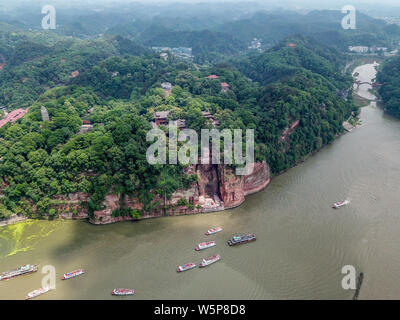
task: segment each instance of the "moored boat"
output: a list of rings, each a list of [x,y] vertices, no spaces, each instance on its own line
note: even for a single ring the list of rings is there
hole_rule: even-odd
[[[40,288],[31,292],[28,293],[26,297],[26,300],[34,298],[47,292],[50,291],[50,288],[46,288],[48,287],[44,288]]]
[[[199,265],[200,268],[205,267],[220,260],[221,258],[221,256],[217,254],[218,255],[214,255],[210,257],[204,258],[200,264]]]
[[[62,280],[66,280],[80,275],[84,274],[84,270],[82,269],[77,269],[79,270],[70,271],[72,272],[65,273],[61,279]]]
[[[111,294],[113,295],[124,296],[129,295],[133,295],[135,292],[135,290],[133,289],[119,288],[117,288],[113,290]]]
[[[197,265],[194,263],[188,263],[181,266],[178,266],[177,271],[178,272],[182,272],[195,268]]]
[[[17,276],[28,274],[35,272],[38,270],[38,266],[36,265],[31,265],[27,264],[27,265],[22,266],[14,270],[9,271],[1,273],[0,276],[0,280],[7,280]]]
[[[246,235],[238,236],[234,236],[232,239],[228,240],[228,245],[230,246],[237,245],[253,241],[257,240],[256,239],[256,235],[254,234],[248,234]]]
[[[216,245],[216,242],[215,241],[212,241],[208,242],[203,242],[198,244],[195,248],[196,251],[202,250],[212,247]]]
[[[348,200],[343,200],[345,201],[341,201],[334,203],[332,207],[336,209],[337,209],[350,203],[350,201]]]
[[[222,231],[222,228],[220,227],[215,227],[217,228],[212,228],[208,230],[207,231],[205,234],[206,235],[212,235],[214,234]]]

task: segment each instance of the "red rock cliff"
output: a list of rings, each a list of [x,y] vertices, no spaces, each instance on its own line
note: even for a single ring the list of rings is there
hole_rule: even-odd
[[[256,163],[255,162],[252,174],[245,176],[236,176],[234,173],[234,169],[221,166],[219,167],[220,175],[220,191],[225,210],[226,209],[238,206],[245,201],[245,196],[259,191],[265,188],[270,183],[270,170],[266,162]]]
[[[143,210],[143,204],[139,202],[137,198],[130,198],[125,195],[121,202],[121,195],[108,194],[103,202],[103,209],[95,212],[90,222],[96,224],[105,224],[135,219],[130,216],[117,216],[112,213],[121,208],[121,203],[124,208],[134,209],[139,211],[142,219],[164,216],[182,215],[208,212],[213,211],[218,211],[238,206],[245,201],[245,196],[259,191],[266,187],[270,181],[270,169],[266,162],[261,163],[255,163],[252,174],[245,176],[238,176],[234,174],[234,169],[219,165],[211,165],[201,164],[189,167],[186,171],[189,175],[195,173],[199,176],[199,181],[195,182],[189,189],[176,191],[166,203],[167,210],[164,207],[164,199],[156,195],[152,202],[152,209],[147,211]],[[58,209],[62,212],[60,216],[67,219],[76,218],[84,218],[88,217],[88,212],[82,204],[88,200],[88,196],[84,194],[80,193],[79,194],[71,195],[59,199]],[[178,205],[178,201],[184,198],[190,205]]]

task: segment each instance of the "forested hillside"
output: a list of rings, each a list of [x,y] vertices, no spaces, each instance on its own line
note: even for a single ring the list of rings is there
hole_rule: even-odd
[[[342,91],[350,86],[351,80],[340,73],[345,60],[340,54],[305,37],[290,37],[265,53],[254,54],[211,66],[195,64],[172,57],[165,61],[123,37],[109,37],[92,40],[67,39],[55,36],[52,43],[38,45],[37,50],[32,52],[32,60],[20,54],[16,47],[27,45],[28,41],[37,41],[30,35],[4,33],[2,39],[6,61],[13,61],[0,72],[0,101],[10,108],[29,106],[29,112],[14,124],[9,123],[0,128],[0,175],[2,203],[0,207],[0,217],[7,217],[13,212],[34,217],[59,215],[53,205],[59,196],[78,192],[89,193],[89,213],[99,209],[106,194],[117,193],[138,197],[145,205],[149,205],[155,193],[169,198],[175,190],[185,188],[198,178],[194,175],[182,174],[182,167],[172,165],[152,166],[147,163],[145,156],[148,145],[145,138],[155,111],[170,111],[170,119],[186,119],[186,127],[198,130],[207,126],[202,110],[212,113],[219,122],[219,129],[255,129],[257,160],[266,160],[275,174],[294,165],[305,156],[330,142],[343,130],[342,123],[355,109],[350,98],[346,101]],[[164,82],[170,82],[174,87],[168,95],[160,86]],[[41,107],[46,108],[50,120],[42,119]],[[81,130],[84,122],[92,125],[90,130]],[[140,217],[141,212],[131,210],[130,215]],[[71,78],[70,73],[79,69],[79,74]],[[225,91],[221,89],[223,84],[229,85]],[[219,75],[216,80],[208,75]]]
[[[9,110],[29,106],[43,93],[48,89],[56,86],[69,84],[75,75],[71,73],[77,70],[76,74],[84,72],[97,63],[110,56],[129,54],[133,55],[152,54],[149,50],[119,36],[105,37],[92,40],[84,40],[61,37],[49,32],[20,32],[0,32],[0,52],[4,60],[5,65],[0,73],[0,106],[7,106]]]
[[[300,34],[311,37],[321,43],[335,47],[342,51],[347,51],[348,46],[383,46],[392,49],[396,48],[400,39],[400,26],[393,24],[389,24],[382,20],[371,18],[361,12],[357,12],[357,30],[343,30],[341,23],[344,16],[340,10],[323,10],[321,11],[312,11],[307,14],[301,14],[289,11],[261,11],[233,21],[222,22],[216,23],[205,29],[199,30],[185,23],[185,29],[168,24],[163,20],[130,23],[117,25],[106,32],[113,34],[121,34],[148,46],[192,47],[196,63],[223,61],[227,55],[237,55],[246,51],[254,37],[262,41],[262,49],[268,49],[274,46],[284,39],[294,34]],[[182,18],[178,17],[176,22],[177,26]]]
[[[305,13],[272,8],[262,3],[223,2],[225,3],[189,3],[147,4],[133,3],[122,5],[117,8],[103,7],[99,4],[98,8],[82,5],[79,9],[72,7],[57,7],[57,29],[51,32],[58,35],[84,39],[100,38],[104,35],[123,36],[144,46],[167,47],[189,47],[193,49],[195,63],[210,63],[221,62],[228,56],[234,56],[246,52],[253,38],[259,39],[263,50],[271,48],[287,37],[297,33],[311,37],[322,43],[345,51],[350,46],[375,46],[396,49],[400,39],[400,27],[395,24],[390,24],[382,20],[372,18],[361,11],[357,11],[357,28],[353,30],[344,30],[341,25],[344,15],[339,8],[328,10],[316,10]],[[13,28],[37,31],[41,28],[40,22],[42,17],[40,3],[32,6],[4,13],[1,17],[5,23],[0,26],[0,30],[8,31]]]
[[[389,60],[385,61],[377,76],[377,82],[383,85],[379,88],[379,93],[383,99],[384,107],[389,113],[399,118],[400,118],[400,57],[396,57]]]
[[[267,46],[278,42],[287,37],[297,33],[311,37],[327,45],[334,46],[346,51],[348,46],[364,45],[365,46],[389,46],[396,44],[400,36],[400,27],[393,24],[389,24],[382,20],[372,18],[358,11],[357,14],[357,28],[354,30],[346,30],[342,28],[341,24],[344,14],[338,10],[316,10],[304,15],[289,11],[273,12],[259,12],[250,18],[236,21],[227,22],[215,28],[215,30],[227,33],[233,35],[242,40],[249,42],[255,37],[262,39]]]
[[[352,96],[348,89],[351,85],[352,81],[351,77],[343,76],[339,67],[346,61],[345,57],[334,49],[326,47],[306,38],[298,36],[287,39],[272,49],[260,55],[252,55],[232,61],[243,74],[258,82],[262,89],[255,115],[258,140],[266,147],[265,156],[272,169],[276,173],[291,166],[304,156],[330,142],[342,131],[342,124],[352,111],[357,111],[352,102]],[[299,128],[292,133],[289,140],[284,140],[280,133],[295,123],[297,119],[300,123]]]

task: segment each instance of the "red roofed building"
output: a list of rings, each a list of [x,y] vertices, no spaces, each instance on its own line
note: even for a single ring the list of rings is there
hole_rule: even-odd
[[[0,72],[2,70],[5,65],[5,63],[0,63]]]
[[[289,43],[287,46],[289,47],[296,48],[296,44],[292,43]]]
[[[224,82],[222,82],[221,85],[222,91],[224,92],[228,91],[230,86],[229,85],[228,83]]]
[[[71,77],[74,78],[78,76],[79,75],[79,71],[77,70],[76,70],[71,73]]]
[[[13,123],[24,116],[28,111],[28,109],[18,109],[9,113],[4,119],[0,120],[0,128],[4,126],[6,124],[10,122]]]
[[[167,125],[168,123],[168,116],[170,112],[168,111],[161,111],[159,112],[155,112],[155,114],[154,119],[157,126],[162,125]]]
[[[91,121],[87,120],[83,120],[83,124],[91,124]]]
[[[215,75],[210,75],[206,78],[211,79],[219,79],[219,76]]]

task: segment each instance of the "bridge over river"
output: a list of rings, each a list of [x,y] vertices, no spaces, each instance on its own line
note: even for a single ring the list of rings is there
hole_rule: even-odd
[[[370,82],[366,81],[363,82],[359,80],[357,80],[353,83],[357,85],[357,90],[359,89],[360,85],[362,85],[367,84],[372,86],[372,88],[377,88],[381,86],[381,84],[373,81]]]

